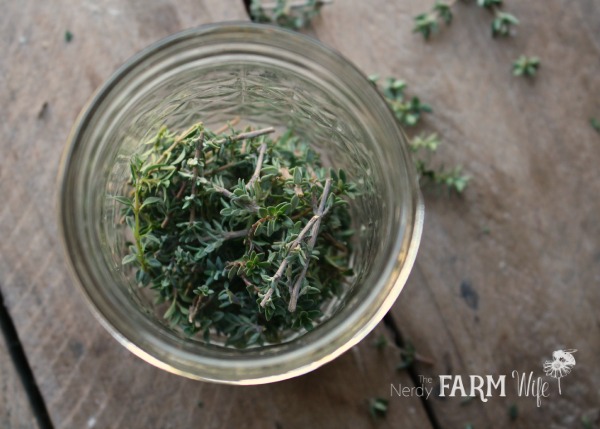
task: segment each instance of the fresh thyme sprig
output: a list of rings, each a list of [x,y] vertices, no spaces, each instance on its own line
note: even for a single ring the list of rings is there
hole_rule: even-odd
[[[461,166],[448,169],[443,167],[433,168],[431,159],[440,144],[439,137],[434,132],[427,135],[420,134],[411,138],[409,144],[415,156],[415,164],[423,185],[429,184],[442,185],[461,194],[466,187],[470,178],[462,172]],[[408,127],[413,127],[420,123],[423,113],[432,113],[432,109],[428,104],[422,103],[418,97],[407,98],[405,92],[407,85],[403,80],[390,77],[384,80],[382,85],[378,86],[379,75],[370,75],[369,79],[380,91],[387,101],[399,122]]]
[[[541,64],[540,59],[534,56],[528,57],[525,55],[521,55],[513,64],[513,75],[517,76],[534,77],[536,74]]]
[[[436,1],[430,12],[422,13],[414,17],[415,24],[413,30],[414,33],[421,33],[425,40],[429,40],[431,35],[439,31],[439,22],[442,21],[447,25],[451,24],[454,16],[451,8],[455,4],[455,0],[447,3],[440,0]],[[519,21],[514,15],[502,11],[503,0],[477,0],[477,4],[493,13],[494,17],[491,24],[491,31],[492,37],[504,36],[510,36],[513,26],[519,25]]]
[[[442,21],[447,25],[451,25],[453,18],[453,14],[451,8],[454,3],[454,1],[447,3],[440,0],[436,0],[431,12],[423,13],[418,15],[414,18],[415,22],[415,27],[413,28],[413,32],[422,34],[425,39],[428,40],[432,34],[438,31],[439,27],[438,21]]]
[[[464,174],[460,165],[451,169],[447,169],[442,166],[437,168],[433,168],[430,161],[431,155],[435,153],[440,143],[437,134],[433,133],[427,135],[420,134],[413,138],[409,143],[412,150],[416,155],[415,162],[418,173],[424,183],[429,182],[438,185],[445,185],[449,190],[453,190],[459,193],[463,192],[467,185],[470,177]]]
[[[494,18],[491,25],[491,31],[492,37],[497,37],[499,36],[506,37],[511,35],[511,31],[513,26],[519,25],[519,21],[514,15],[495,9],[494,14]]]
[[[519,20],[513,15],[502,11],[500,9],[503,5],[503,0],[477,0],[478,5],[488,10],[494,14],[494,18],[491,25],[491,31],[492,37],[503,36],[505,37],[510,35],[511,33],[512,26],[519,24]]]
[[[418,96],[406,97],[405,92],[407,85],[403,80],[390,77],[385,80],[379,89],[387,100],[389,105],[396,117],[402,124],[410,127],[416,125],[420,120],[423,114],[432,112],[431,106],[425,103],[422,103]],[[370,75],[369,80],[376,86],[379,79],[379,75]]]
[[[315,17],[319,15],[320,11],[323,6],[332,2],[331,0],[275,0],[276,3],[266,4],[261,0],[252,0],[250,6],[250,13],[252,21],[262,23],[269,23],[296,30],[306,27]]]
[[[148,142],[146,151],[131,158],[130,169],[131,195],[114,197],[123,205],[122,214],[133,238],[122,264],[133,264],[137,283],[155,291],[157,304],[165,305],[164,319],[187,335],[201,333],[207,342],[215,335],[225,336],[227,345],[241,348],[281,341],[289,331],[309,330],[320,320],[325,302],[342,291],[344,283],[352,271],[349,265],[351,248],[347,240],[352,234],[346,198],[354,196],[356,188],[342,171],[328,171],[321,166],[318,154],[289,130],[277,138],[270,138],[274,128],[250,129],[228,135],[213,132],[200,123],[177,135],[164,127]]]

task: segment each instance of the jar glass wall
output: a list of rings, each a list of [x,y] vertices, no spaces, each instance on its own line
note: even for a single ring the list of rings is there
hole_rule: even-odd
[[[248,24],[210,25],[176,34],[153,45],[130,60],[106,82],[80,116],[70,136],[61,169],[60,218],[63,238],[70,265],[97,317],[116,339],[137,355],[163,369],[192,378],[238,384],[254,384],[279,380],[305,373],[333,359],[363,338],[383,317],[400,293],[413,263],[420,238],[423,213],[417,181],[405,138],[383,99],[363,75],[344,58],[310,38],[273,27]],[[119,221],[119,205],[112,196],[127,193],[130,157],[163,125],[178,131],[200,121],[208,127],[218,128],[238,115],[244,124],[275,127],[279,130],[291,127],[321,153],[324,165],[345,169],[347,176],[359,184],[359,196],[350,203],[354,228],[352,282],[323,322],[313,330],[279,343],[242,351],[181,336],[162,322],[149,295],[135,284],[134,276],[120,265],[126,247],[127,233]]]

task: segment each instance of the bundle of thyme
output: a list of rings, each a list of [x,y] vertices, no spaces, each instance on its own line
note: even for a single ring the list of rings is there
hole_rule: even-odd
[[[347,239],[352,234],[347,199],[355,194],[355,186],[347,180],[344,171],[327,171],[320,163],[319,155],[290,130],[272,139],[273,128],[235,132],[231,126],[212,132],[200,123],[177,135],[164,127],[148,142],[146,152],[132,157],[130,164],[131,195],[114,197],[123,205],[122,215],[133,237],[122,263],[134,265],[137,283],[155,291],[156,303],[165,305],[164,319],[190,337],[201,332],[206,342],[214,335],[226,336],[226,344],[239,348],[279,342],[289,333],[312,329],[323,315],[324,304],[342,291],[344,282],[352,272],[349,266],[350,250]]]

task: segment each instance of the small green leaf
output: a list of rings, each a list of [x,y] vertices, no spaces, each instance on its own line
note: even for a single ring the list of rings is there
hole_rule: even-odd
[[[126,197],[120,196],[112,196],[111,198],[124,205],[128,207],[133,207],[133,203],[131,199]]]
[[[150,205],[155,204],[159,202],[162,202],[162,199],[158,197],[147,197],[143,202],[141,206],[142,209]]]
[[[389,403],[387,399],[377,397],[369,399],[369,412],[373,418],[384,418],[387,414]]]
[[[302,181],[302,169],[299,167],[295,167],[294,169],[294,173],[293,180],[295,185],[300,185]]]
[[[164,314],[163,317],[164,319],[169,320],[172,318],[175,313],[177,309],[177,300],[175,299],[173,299],[172,303]]]
[[[153,258],[148,258],[146,261],[147,265],[154,268],[158,268],[162,267],[162,264],[157,259]]]
[[[122,265],[126,265],[133,262],[137,261],[137,255],[135,254],[129,254],[122,258]]]

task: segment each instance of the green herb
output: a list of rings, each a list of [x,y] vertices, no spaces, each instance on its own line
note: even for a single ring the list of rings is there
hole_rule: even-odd
[[[465,429],[474,429],[474,427],[471,423],[467,423],[465,426]]]
[[[581,417],[581,423],[583,428],[586,429],[593,429],[593,424],[589,416],[585,416],[585,415]]]
[[[407,343],[401,351],[400,353],[401,361],[396,367],[398,371],[410,368],[414,364],[416,356],[416,351],[414,347],[411,343]]]
[[[540,66],[540,59],[534,56],[532,57],[528,57],[525,55],[521,55],[513,64],[513,75],[518,76],[532,77],[535,76]]]
[[[519,23],[518,19],[513,15],[502,11],[500,9],[503,5],[503,0],[478,0],[477,2],[479,6],[489,10],[495,15],[491,25],[492,33],[492,37],[503,36],[510,36],[510,31],[513,25],[518,25]]]
[[[382,350],[388,346],[388,341],[385,335],[381,335],[374,341],[374,345],[377,349]]]
[[[439,27],[438,21],[442,21],[447,25],[451,25],[453,18],[451,7],[454,2],[448,3],[438,0],[436,0],[431,12],[417,15],[414,19],[415,23],[413,30],[414,33],[421,33],[426,40],[428,40],[432,34],[438,31]]]
[[[369,399],[369,412],[373,418],[384,418],[387,414],[389,403],[387,399],[376,397]]]
[[[404,92],[407,86],[403,80],[397,79],[391,77],[385,79],[380,89],[396,117],[403,125],[411,127],[418,124],[424,113],[431,113],[432,109],[429,105],[421,102],[419,98],[415,96],[411,97],[407,97]],[[379,78],[377,75],[373,75],[368,79],[376,86]]]
[[[508,414],[511,421],[513,421],[517,419],[518,415],[518,408],[516,404],[511,404],[508,409]]]
[[[425,39],[425,40],[429,40],[430,36],[438,30],[438,25],[437,18],[434,14],[430,13],[425,13],[417,15],[414,19],[415,21],[415,25],[413,29],[413,33],[421,33]]]
[[[315,17],[319,15],[322,6],[332,2],[329,0],[302,0],[298,1],[290,0],[275,0],[275,4],[263,4],[263,0],[252,0],[250,7],[250,12],[251,18],[254,22],[274,24],[295,30],[301,29],[307,26]]]
[[[510,36],[511,32],[512,26],[519,24],[519,20],[513,15],[505,12],[495,11],[495,15],[494,19],[491,24],[492,34],[493,37],[501,36],[505,37]]]
[[[164,319],[188,336],[201,333],[207,343],[215,335],[225,336],[227,345],[241,348],[279,342],[289,333],[312,329],[323,317],[323,304],[329,299],[340,294],[344,283],[353,272],[349,267],[350,250],[347,240],[352,234],[347,199],[354,196],[356,189],[343,171],[329,171],[321,166],[318,154],[304,141],[288,130],[278,138],[270,138],[273,128],[223,134],[211,131],[199,123],[178,135],[163,127],[146,145],[146,150],[130,160],[132,195],[115,197],[123,206],[122,213],[134,239],[122,264],[133,264],[137,282],[155,291],[157,304],[165,306]]]
[[[73,34],[68,30],[66,30],[64,37],[65,42],[69,43],[70,42],[71,42],[73,38]]]
[[[590,119],[590,124],[594,130],[595,129],[598,132],[600,133],[600,120],[594,117],[593,117],[591,118]]]
[[[453,20],[452,6],[455,4],[455,0],[448,3],[437,0],[430,12],[420,14],[414,17],[414,23],[413,32],[422,34],[425,40],[429,40],[432,34],[438,32],[439,28],[439,22],[442,21],[447,25],[451,24]],[[491,25],[493,37],[502,36],[509,36],[511,31],[512,27],[519,24],[518,20],[514,15],[504,12],[499,9],[503,4],[503,0],[478,0],[476,4],[490,11],[495,15]]]
[[[440,145],[440,140],[436,133],[431,133],[427,135],[420,134],[412,138],[409,143],[415,157],[415,164],[423,185],[430,184],[441,185],[459,193],[463,192],[471,178],[463,173],[461,167],[455,167],[451,169],[447,169],[442,166],[435,169],[432,165],[432,156]],[[414,96],[412,98],[406,97],[405,92],[407,85],[405,81],[391,77],[384,80],[382,85],[378,87],[379,75],[373,74],[368,78],[379,90],[386,100],[400,123],[408,127],[419,125],[424,113],[432,113],[432,108],[427,104],[422,103],[418,97]]]
[[[453,19],[453,14],[451,10],[451,4],[450,4],[437,0],[433,7],[434,12],[436,12],[439,18],[445,22],[445,24],[450,25]]]
[[[446,186],[449,190],[453,190],[458,193],[462,193],[468,184],[470,177],[464,174],[461,167],[455,167],[451,169],[447,169],[442,166],[437,168],[431,167],[431,156],[437,149],[440,143],[437,134],[433,133],[427,136],[419,135],[412,139],[410,143],[410,147],[415,154],[415,162],[417,171],[423,182]]]

